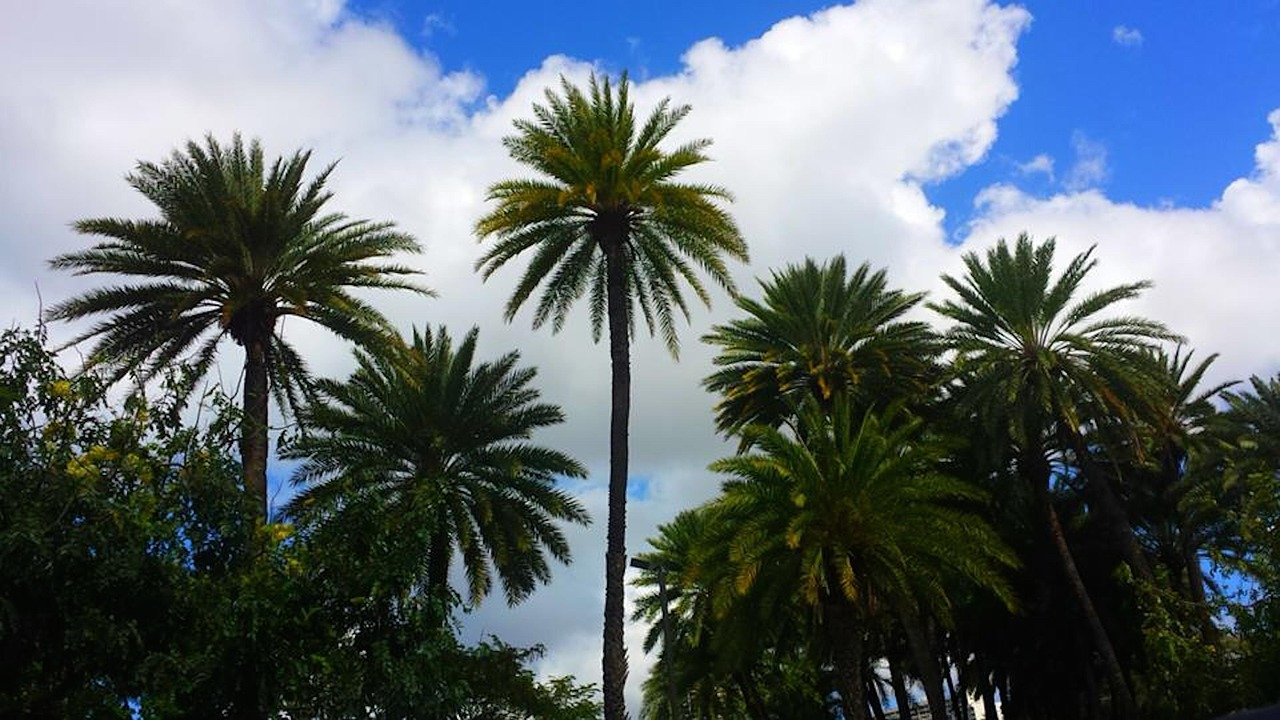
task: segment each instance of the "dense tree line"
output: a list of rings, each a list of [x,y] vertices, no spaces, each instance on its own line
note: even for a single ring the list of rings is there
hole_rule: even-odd
[[[937,329],[906,317],[925,297],[893,289],[865,264],[850,273],[843,258],[791,265],[761,283],[762,299],[738,298],[741,317],[715,329],[704,339],[721,350],[706,385],[719,395],[718,426],[740,442],[740,452],[710,465],[725,479],[719,496],[662,527],[649,554],[637,616],[657,623],[664,602],[670,602],[670,647],[656,627],[647,646],[661,646],[657,667],[645,684],[645,717],[815,717],[824,697],[837,693],[846,718],[883,717],[885,706],[927,705],[933,717],[966,716],[969,698],[982,704],[990,718],[1202,718],[1280,699],[1280,667],[1275,649],[1280,471],[1276,442],[1279,380],[1251,379],[1249,389],[1202,384],[1214,356],[1195,362],[1176,334],[1155,321],[1122,313],[1121,305],[1148,287],[1142,282],[1089,291],[1084,281],[1096,263],[1091,250],[1055,267],[1055,241],[1023,237],[965,257],[965,274],[943,277],[951,295],[926,306],[943,318]],[[653,591],[661,574],[667,597]]]

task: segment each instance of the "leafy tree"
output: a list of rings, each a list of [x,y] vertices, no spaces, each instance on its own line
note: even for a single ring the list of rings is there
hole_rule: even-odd
[[[473,605],[490,592],[495,573],[513,605],[550,577],[546,554],[567,564],[571,553],[557,520],[586,524],[590,519],[577,501],[556,486],[556,477],[584,477],[583,467],[563,453],[527,441],[536,430],[563,422],[559,407],[539,402],[539,392],[530,385],[537,371],[518,367],[519,353],[511,352],[493,362],[475,362],[476,330],[470,331],[456,348],[443,327],[437,333],[415,331],[411,341],[394,340],[376,354],[357,351],[357,369],[346,382],[318,381],[319,399],[301,414],[309,431],[287,447],[281,457],[303,460],[293,480],[306,486],[290,504],[290,514],[342,514],[356,496],[367,497],[397,527],[401,542],[416,548],[425,566],[419,570],[420,586],[430,597],[443,598],[448,592],[448,574],[455,546],[466,570],[468,599]]]
[[[866,262],[849,274],[842,255],[820,265],[811,259],[772,274],[771,280],[760,282],[764,297],[758,301],[740,295],[734,302],[747,316],[716,327],[702,340],[721,349],[714,363],[720,368],[705,380],[705,387],[723,396],[717,407],[717,426],[729,435],[754,422],[778,427],[793,417],[794,409],[809,396],[829,405],[840,393],[863,409],[897,400],[920,399],[935,380],[936,341],[927,324],[902,318],[923,299],[923,294],[888,289],[885,270],[873,272]]]
[[[1073,258],[1056,278],[1053,265],[1054,239],[1036,245],[1025,233],[1012,246],[1002,239],[984,255],[966,253],[964,277],[942,277],[958,298],[930,306],[955,324],[945,333],[961,380],[953,395],[965,411],[1007,437],[1016,450],[1016,466],[1032,492],[1060,562],[1106,666],[1114,698],[1124,718],[1134,715],[1132,696],[1114,648],[1075,563],[1049,492],[1055,477],[1050,460],[1055,453],[1072,453],[1086,479],[1093,506],[1108,522],[1134,571],[1150,577],[1144,558],[1108,478],[1098,472],[1081,431],[1093,418],[1112,417],[1133,425],[1152,386],[1146,359],[1159,342],[1176,338],[1161,324],[1135,316],[1098,317],[1117,303],[1138,296],[1150,283],[1142,282],[1120,285],[1078,298],[1083,282],[1096,263],[1090,250]]]
[[[309,181],[304,178],[310,153],[301,151],[268,165],[256,139],[246,147],[237,134],[226,147],[209,136],[203,146],[192,141],[161,163],[140,162],[127,182],[156,206],[161,217],[145,220],[106,218],[82,220],[73,225],[79,233],[107,238],[88,249],[54,257],[51,266],[81,274],[124,276],[128,281],[93,290],[50,307],[49,319],[101,318],[72,342],[96,339],[89,362],[111,367],[114,380],[135,372],[144,381],[180,361],[190,364],[197,379],[208,371],[225,336],[244,348],[243,420],[240,443],[245,486],[267,516],[268,399],[273,392],[280,403],[294,408],[308,385],[305,360],[283,337],[281,323],[291,316],[320,324],[341,337],[361,344],[378,343],[388,328],[380,313],[349,290],[362,287],[426,291],[404,279],[416,271],[384,260],[394,253],[419,251],[417,242],[388,223],[354,220],[325,208],[332,195],[325,187],[333,165]]]
[[[649,564],[633,583],[645,592],[637,598],[633,619],[651,623],[644,645],[648,653],[661,643],[661,651],[651,673],[643,685],[642,717],[657,720],[680,717],[703,719],[746,716],[756,720],[817,717],[826,712],[818,687],[818,665],[805,651],[803,640],[805,622],[790,594],[775,598],[749,592],[744,597],[716,598],[714,592],[728,577],[727,546],[710,542],[715,533],[713,507],[703,506],[680,513],[674,520],[659,527],[659,534],[649,542],[654,550],[640,555]],[[658,590],[658,573],[665,574],[671,639],[669,647],[660,622],[663,601]],[[668,680],[674,681],[677,707],[672,707]]]
[[[676,314],[689,315],[682,284],[708,305],[711,298],[696,273],[699,268],[721,287],[734,291],[724,257],[746,260],[748,250],[732,219],[718,202],[731,199],[727,191],[717,186],[676,181],[681,172],[706,161],[709,140],[695,140],[667,152],[658,147],[689,110],[688,106],[673,107],[664,99],[638,128],[626,76],[616,85],[592,77],[586,92],[563,79],[560,94],[548,88],[545,105],[534,105],[535,120],[517,120],[516,134],[503,140],[512,157],[537,172],[538,178],[500,181],[489,188],[489,199],[498,204],[475,225],[478,237],[494,241],[476,264],[486,279],[513,258],[532,250],[533,256],[507,305],[508,320],[542,287],[532,321],[536,329],[550,319],[554,331],[562,327],[570,307],[586,294],[594,337],[598,340],[607,317],[611,364],[610,468],[603,651],[605,718],[616,720],[624,715],[623,686],[627,669],[623,635],[623,577],[625,569],[625,524],[630,396],[630,344],[638,314],[651,332],[660,332],[670,352],[677,352]]]
[[[902,607],[948,607],[947,577],[961,577],[1013,603],[1003,574],[1015,561],[988,526],[962,507],[982,500],[972,487],[936,472],[936,451],[919,440],[919,422],[893,423],[892,418],[868,413],[858,418],[847,401],[838,400],[827,415],[811,400],[801,409],[799,440],[767,426],[753,425],[743,430],[755,451],[715,462],[712,469],[730,475],[716,504],[733,578],[739,595],[759,584],[789,588],[813,614],[819,647],[830,657],[847,718],[865,718],[867,709],[862,681],[867,628],[875,617]]]
[[[540,684],[524,666],[535,654],[492,640],[470,649],[460,644],[445,619],[451,606],[412,590],[420,559],[387,516],[385,507],[355,495],[347,501],[341,523],[261,524],[253,500],[240,489],[232,402],[215,391],[202,399],[195,426],[183,401],[190,378],[167,379],[155,400],[135,391],[122,402],[107,402],[105,379],[92,370],[69,378],[43,346],[42,334],[10,329],[0,333],[0,660],[0,715],[7,717],[300,717],[469,718],[481,697],[488,717],[577,719],[595,717],[594,690],[562,677]]]

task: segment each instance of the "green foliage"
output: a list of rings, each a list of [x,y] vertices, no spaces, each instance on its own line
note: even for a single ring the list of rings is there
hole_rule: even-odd
[[[126,279],[53,305],[46,314],[50,320],[96,320],[71,342],[95,340],[88,364],[107,368],[112,382],[131,374],[144,382],[182,361],[194,380],[204,377],[215,361],[221,340],[227,336],[245,349],[245,422],[241,424],[244,478],[266,514],[267,396],[270,391],[285,409],[295,408],[310,389],[305,359],[282,336],[281,321],[289,316],[317,323],[343,338],[361,344],[376,344],[390,331],[384,317],[351,290],[375,288],[429,292],[405,279],[417,271],[385,260],[393,254],[420,250],[416,240],[387,224],[353,219],[325,209],[332,195],[325,187],[332,165],[309,181],[304,178],[310,153],[301,151],[268,165],[258,141],[245,145],[237,134],[226,147],[209,136],[203,146],[193,141],[161,163],[140,162],[127,182],[157,207],[161,217],[148,220],[105,218],[81,220],[73,225],[79,233],[105,238],[88,249],[57,256],[50,265],[82,275],[107,275]]]
[[[717,326],[702,339],[720,350],[714,362],[719,369],[705,380],[706,388],[721,395],[716,414],[718,429],[732,435],[753,422],[777,427],[793,416],[795,409],[809,396],[827,404],[839,393],[863,409],[897,400],[921,399],[936,381],[937,342],[927,324],[902,319],[923,299],[923,294],[888,289],[885,271],[873,272],[866,262],[848,274],[844,257],[838,256],[820,266],[811,259],[774,273],[770,281],[760,281],[764,297],[758,301],[740,295],[735,302],[745,317]]]
[[[417,273],[402,265],[377,262],[395,253],[420,251],[416,241],[385,223],[351,219],[325,209],[333,194],[324,187],[334,166],[330,165],[309,181],[304,178],[311,153],[299,151],[268,166],[258,141],[245,145],[237,134],[226,147],[209,135],[203,146],[193,141],[161,163],[140,162],[127,182],[157,207],[161,217],[151,220],[91,219],[75,222],[77,232],[107,238],[89,249],[58,256],[50,264],[77,273],[133,277],[137,281],[95,290],[50,307],[48,317],[63,320],[106,316],[74,340],[98,339],[90,360],[118,367],[116,377],[134,371],[149,379],[195,349],[190,364],[201,377],[213,361],[219,340],[226,335],[242,346],[251,340],[267,341],[274,386],[292,400],[304,376],[302,359],[276,331],[279,319],[292,316],[319,323],[342,337],[359,342],[377,342],[387,324],[372,307],[349,292],[350,288],[379,288],[423,291],[402,277]]]
[[[711,300],[697,273],[699,269],[724,289],[735,288],[723,257],[747,260],[747,248],[732,218],[718,203],[732,198],[719,186],[675,181],[681,172],[707,161],[708,139],[693,140],[668,152],[658,147],[691,109],[662,101],[638,127],[625,75],[615,88],[608,78],[599,82],[593,74],[586,92],[564,79],[559,94],[548,88],[545,105],[534,105],[535,120],[516,120],[516,134],[503,140],[512,158],[538,173],[539,178],[500,181],[489,188],[489,199],[498,205],[476,223],[477,236],[494,242],[476,264],[486,279],[507,262],[530,250],[534,254],[506,307],[510,320],[540,286],[544,286],[532,320],[535,328],[550,320],[555,331],[562,327],[570,306],[587,294],[594,337],[600,339],[607,309],[608,263],[621,261],[630,334],[638,317],[643,317],[650,332],[659,332],[673,354],[678,350],[675,313],[689,317],[682,282],[706,305]]]
[[[546,555],[566,564],[570,558],[569,546],[557,522],[590,522],[580,503],[556,485],[557,478],[586,476],[581,465],[567,455],[528,441],[535,431],[563,422],[559,407],[539,402],[539,392],[530,385],[537,371],[518,367],[519,354],[511,352],[492,362],[475,362],[476,329],[471,330],[456,347],[443,327],[437,332],[415,332],[410,342],[394,339],[376,353],[357,352],[357,369],[346,382],[319,381],[319,399],[300,415],[307,430],[281,451],[282,457],[302,459],[293,481],[306,486],[290,505],[289,513],[313,523],[344,523],[346,514],[372,507],[394,525],[405,564],[421,563],[411,575],[427,594],[443,593],[455,546],[467,573],[467,600],[474,605],[490,592],[495,574],[501,581],[508,602],[514,604],[551,577]]]
[[[9,329],[0,335],[0,645],[0,715],[55,717],[180,717],[247,716],[437,718],[467,718],[477,696],[508,718],[591,717],[593,690],[563,678],[542,685],[522,666],[534,655],[493,642],[473,649],[460,646],[448,620],[451,604],[409,591],[415,569],[382,507],[355,500],[340,527],[260,523],[253,503],[238,487],[240,469],[232,448],[236,419],[228,398],[207,394],[195,414],[183,402],[191,376],[173,376],[157,400],[136,392],[120,400],[106,395],[104,378],[89,372],[69,378],[44,348],[41,334]]]

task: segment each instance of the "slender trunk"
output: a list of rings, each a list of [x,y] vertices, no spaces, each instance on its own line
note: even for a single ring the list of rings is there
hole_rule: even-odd
[[[623,633],[624,614],[623,581],[626,559],[625,539],[628,462],[629,407],[630,401],[629,330],[625,275],[625,244],[619,239],[615,242],[605,242],[607,281],[607,308],[612,378],[610,440],[610,464],[606,550],[606,576],[602,668],[604,711],[605,720],[621,720],[626,717],[624,690],[627,673],[627,661]]]
[[[1001,720],[995,699],[995,684],[993,682],[985,685],[981,694],[982,698],[984,713],[984,720]]]
[[[659,596],[661,604],[661,624],[663,644],[663,654],[665,670],[665,681],[670,718],[677,720],[683,715],[675,678],[675,658],[676,650],[673,637],[668,605],[669,601],[666,583],[666,569],[658,569]]]
[[[950,656],[953,661],[949,667],[947,663],[947,658],[943,658],[943,665],[948,667],[948,678],[950,677],[951,667],[954,667],[955,677],[955,684],[952,689],[953,695],[952,700],[957,709],[958,717],[962,720],[968,720],[973,717],[970,704],[970,694],[971,690],[976,696],[976,687],[973,687],[971,672],[964,671],[964,665],[958,637],[954,632],[946,638]]]
[[[952,679],[949,669],[943,676],[947,688],[950,694],[953,716],[956,720],[968,720],[969,715],[967,711],[967,698],[960,693]]]
[[[864,684],[866,694],[872,717],[876,720],[886,720],[883,701],[873,675],[870,671],[867,670]]]
[[[447,600],[448,574],[451,557],[451,539],[448,533],[441,531],[433,533],[430,540],[427,574],[427,588],[428,596],[443,602]]]
[[[1077,430],[1059,424],[1066,441],[1080,464],[1080,469],[1086,476],[1084,494],[1109,534],[1119,545],[1125,561],[1139,578],[1149,583],[1154,581],[1154,576],[1140,545],[1120,499],[1111,486],[1111,480],[1094,460],[1083,438]]]
[[[733,673],[733,677],[743,697],[745,707],[752,720],[768,720],[768,713],[749,671],[739,671]]]
[[[1185,559],[1187,574],[1188,593],[1195,606],[1201,626],[1201,637],[1206,644],[1217,645],[1221,639],[1220,631],[1213,622],[1205,588],[1206,582],[1200,562],[1199,551],[1188,542],[1185,551]]]
[[[910,720],[911,716],[911,700],[906,685],[904,677],[897,662],[889,661],[890,679],[893,689],[900,720]]]
[[[1084,616],[1095,645],[1103,660],[1112,689],[1113,703],[1120,718],[1134,718],[1133,701],[1113,646],[1079,573],[1067,543],[1055,508],[1050,504],[1048,508],[1050,537],[1058,554],[1071,589]]]
[[[240,445],[245,490],[251,494],[258,503],[262,521],[266,521],[268,514],[266,473],[268,436],[268,405],[269,393],[266,363],[266,339],[253,339],[245,343],[246,358],[244,367],[243,414]]]
[[[942,671],[932,650],[931,645],[922,627],[922,623],[916,615],[906,610],[901,610],[898,615],[906,637],[908,649],[917,673],[925,691],[927,701],[931,714],[935,718],[945,718],[947,713],[943,688]]]
[[[862,670],[864,646],[861,629],[856,621],[853,608],[846,600],[839,599],[826,603],[829,637],[833,650],[834,676],[836,687],[840,694],[846,720],[867,720],[867,709],[862,682]]]

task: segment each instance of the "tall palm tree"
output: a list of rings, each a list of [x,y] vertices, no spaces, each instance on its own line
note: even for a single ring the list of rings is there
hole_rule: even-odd
[[[160,218],[144,220],[105,218],[81,220],[73,225],[79,233],[107,238],[88,249],[57,256],[51,266],[83,274],[123,275],[131,280],[86,292],[49,308],[50,320],[101,319],[71,342],[96,339],[89,361],[115,368],[116,380],[134,372],[144,381],[178,362],[189,363],[197,379],[208,372],[222,339],[228,336],[245,350],[241,450],[245,485],[267,515],[268,396],[290,408],[297,405],[309,382],[304,358],[282,337],[282,321],[290,316],[320,324],[344,339],[363,344],[379,342],[389,327],[373,307],[349,291],[359,288],[401,289],[430,294],[404,278],[417,272],[384,260],[397,252],[419,252],[417,241],[387,223],[350,219],[325,207],[333,194],[324,188],[333,164],[308,181],[305,176],[310,153],[301,151],[267,166],[258,140],[246,146],[237,133],[226,147],[208,135],[203,146],[193,141],[161,163],[140,162],[127,182],[158,207]]]
[[[1210,355],[1193,366],[1194,353],[1179,346],[1172,354],[1159,350],[1150,358],[1163,380],[1143,424],[1142,441],[1131,454],[1130,496],[1137,524],[1142,528],[1145,545],[1168,569],[1170,581],[1197,609],[1203,640],[1215,643],[1217,635],[1206,589],[1208,584],[1201,567],[1201,553],[1230,512],[1221,489],[1223,475],[1218,449],[1219,442],[1210,430],[1221,421],[1212,399],[1236,383],[1228,382],[1205,388],[1200,385],[1217,355]]]
[[[1015,561],[987,524],[963,507],[983,499],[975,488],[938,473],[936,452],[919,439],[920,422],[893,423],[891,416],[855,415],[848,401],[840,397],[827,412],[811,399],[801,409],[798,423],[803,431],[793,436],[760,424],[743,429],[755,451],[717,461],[711,469],[730,475],[718,504],[733,580],[740,595],[760,585],[780,585],[791,589],[813,613],[820,643],[830,656],[847,718],[866,718],[863,679],[865,636],[876,617],[922,606],[946,609],[950,604],[947,578],[961,577],[1013,603],[1003,574]]]
[[[807,396],[828,404],[836,394],[846,394],[861,407],[920,397],[933,381],[937,342],[926,323],[903,320],[904,316],[922,300],[925,295],[888,288],[885,270],[873,272],[866,262],[849,274],[844,256],[837,256],[819,266],[812,258],[774,273],[770,281],[760,281],[764,297],[758,301],[741,295],[734,301],[747,316],[713,328],[702,340],[721,348],[715,363],[719,369],[704,381],[707,388],[723,396],[717,407],[718,429],[731,434],[753,422],[781,426]]]
[[[476,265],[486,279],[507,262],[529,250],[533,255],[505,309],[509,321],[541,286],[542,291],[532,319],[535,329],[550,319],[554,331],[561,328],[571,305],[587,294],[594,339],[599,340],[606,317],[609,335],[612,380],[609,495],[603,653],[603,692],[606,719],[615,720],[624,716],[625,649],[623,643],[623,588],[630,393],[630,343],[637,314],[642,315],[651,334],[659,331],[673,356],[678,351],[675,312],[688,316],[683,284],[708,306],[711,298],[697,275],[698,267],[726,291],[735,290],[724,261],[726,256],[746,261],[748,251],[733,220],[718,202],[732,199],[726,190],[714,185],[679,182],[674,178],[686,169],[705,162],[709,140],[695,140],[665,152],[658,146],[690,110],[663,100],[638,128],[625,75],[615,88],[607,78],[600,82],[593,74],[586,92],[563,79],[560,94],[548,88],[545,105],[534,105],[536,121],[517,120],[516,133],[503,141],[512,157],[536,171],[538,178],[500,181],[489,189],[489,199],[498,204],[475,225],[478,237],[494,241]]]
[[[419,585],[430,597],[443,598],[448,592],[448,573],[456,547],[466,571],[468,601],[474,605],[490,592],[495,573],[510,604],[518,602],[551,576],[545,554],[567,564],[571,553],[558,521],[586,524],[589,518],[579,503],[556,485],[556,477],[584,477],[583,466],[563,453],[528,442],[533,432],[564,421],[559,407],[538,401],[539,392],[530,385],[537,371],[518,367],[519,353],[512,352],[492,362],[475,363],[476,329],[471,330],[456,348],[443,327],[436,333],[415,331],[411,342],[395,341],[377,353],[356,352],[358,367],[346,382],[319,380],[318,399],[301,413],[309,432],[287,447],[281,457],[303,460],[293,479],[305,487],[290,504],[291,514],[341,514],[354,497],[370,499],[384,508],[386,517],[401,527],[403,542],[411,545],[417,537],[425,544]]]
[[[1108,417],[1133,427],[1147,395],[1153,392],[1149,355],[1160,342],[1177,338],[1159,323],[1133,316],[1098,317],[1117,303],[1138,296],[1150,283],[1142,282],[1116,286],[1077,299],[1086,276],[1096,264],[1091,249],[1073,258],[1055,279],[1053,264],[1055,241],[1051,238],[1037,245],[1024,232],[1011,247],[1003,238],[983,256],[971,252],[964,255],[965,277],[942,277],[958,298],[929,306],[955,323],[944,336],[955,353],[961,385],[952,391],[963,410],[1009,438],[1015,448],[1018,470],[1031,489],[1065,573],[1087,621],[1095,643],[1106,664],[1112,689],[1123,716],[1133,715],[1132,698],[1113,647],[1075,565],[1049,491],[1055,477],[1051,457],[1071,453],[1088,479],[1096,510],[1116,526],[1128,562],[1136,572],[1145,567],[1141,551],[1106,477],[1091,463],[1091,450],[1081,433],[1091,418]]]

